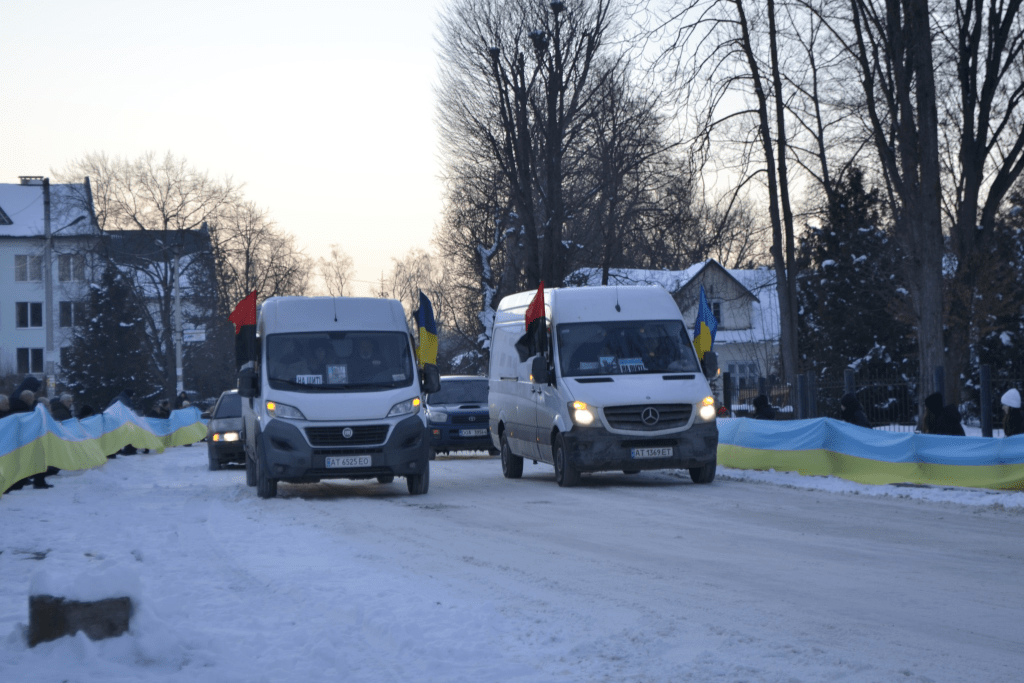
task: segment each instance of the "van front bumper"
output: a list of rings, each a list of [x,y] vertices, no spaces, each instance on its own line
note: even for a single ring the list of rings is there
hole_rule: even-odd
[[[716,422],[691,425],[687,430],[662,436],[627,435],[610,433],[602,427],[579,428],[562,434],[570,462],[580,472],[623,470],[686,469],[696,468],[716,462],[717,455],[718,433]],[[649,449],[654,448],[672,448],[672,457],[638,458],[633,457],[634,449]]]
[[[385,443],[379,445],[347,447],[311,447],[298,426],[280,419],[271,420],[260,435],[261,446],[271,478],[293,483],[312,482],[330,478],[369,479],[381,476],[406,476],[419,474],[427,470],[431,451],[421,416],[413,415],[394,425]],[[369,456],[369,466],[349,467],[327,467],[327,458],[333,456]]]

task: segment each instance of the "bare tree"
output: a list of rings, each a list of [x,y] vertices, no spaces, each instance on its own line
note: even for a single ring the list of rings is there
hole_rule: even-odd
[[[317,271],[329,295],[333,297],[350,296],[350,286],[355,274],[355,268],[353,259],[341,249],[340,245],[332,243],[329,247],[330,257],[320,257],[317,261]]]

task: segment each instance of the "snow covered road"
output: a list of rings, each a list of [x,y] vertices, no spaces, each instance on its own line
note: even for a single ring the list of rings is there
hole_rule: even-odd
[[[388,485],[352,482],[280,486],[278,499],[258,500],[239,469],[208,473],[204,446],[111,460],[101,469],[53,477],[55,489],[16,491],[0,499],[0,680],[9,681],[508,681],[1019,681],[1024,675],[1024,493],[983,494],[984,505],[857,494],[879,489],[849,484],[800,489],[791,475],[725,472],[710,486],[693,485],[684,473],[608,474],[586,477],[580,489],[559,489],[550,467],[527,465],[522,481],[503,480],[497,458],[469,457],[436,460],[429,495],[411,498],[402,479]],[[112,566],[137,572],[142,586],[130,635],[92,643],[82,634],[29,649],[24,642],[29,584],[37,571],[69,576],[110,570]]]

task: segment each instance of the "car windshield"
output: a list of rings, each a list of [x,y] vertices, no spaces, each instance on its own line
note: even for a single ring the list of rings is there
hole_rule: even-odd
[[[655,320],[650,321],[593,322],[561,324],[557,326],[557,339],[561,373],[565,377],[676,372],[701,372],[683,321],[673,320]]]
[[[220,401],[217,406],[214,416],[215,419],[241,417],[241,396],[236,393],[227,393],[222,396]]]
[[[266,360],[268,381],[273,388],[294,391],[323,391],[382,390],[410,385],[414,378],[409,336],[400,332],[383,332],[354,331],[283,334],[269,335],[266,339]]]
[[[440,391],[428,395],[426,402],[430,405],[461,404],[467,403],[486,404],[488,400],[488,383],[487,378],[459,380],[450,380],[442,378]]]

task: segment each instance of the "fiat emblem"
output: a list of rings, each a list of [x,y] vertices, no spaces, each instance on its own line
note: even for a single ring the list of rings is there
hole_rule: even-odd
[[[660,416],[658,411],[652,407],[646,407],[641,414],[641,418],[644,424],[648,426],[654,426],[658,421]]]
[[[342,434],[345,439],[351,439],[354,433],[352,429],[348,427],[347,427],[343,429]],[[657,419],[656,417],[655,420]]]

